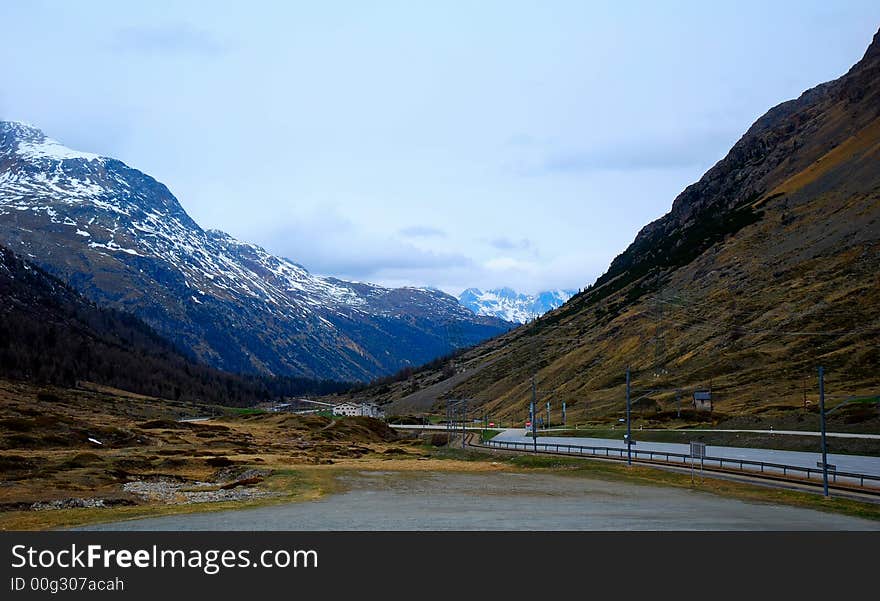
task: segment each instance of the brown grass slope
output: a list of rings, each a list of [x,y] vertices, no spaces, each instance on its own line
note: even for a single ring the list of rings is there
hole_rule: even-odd
[[[468,397],[494,416],[522,418],[527,414],[533,373],[543,400],[567,401],[570,416],[601,419],[621,413],[625,368],[632,366],[635,389],[713,387],[719,412],[731,415],[760,412],[762,407],[802,405],[804,384],[815,403],[815,366],[825,365],[832,402],[849,394],[880,393],[880,221],[880,32],[862,59],[845,76],[805,92],[801,97],[775,107],[757,121],[721,161],[675,199],[670,213],[645,227],[596,283],[560,308],[531,324],[479,346],[456,360],[456,371],[470,370],[464,381],[437,386],[446,377],[438,371],[416,372],[410,381],[369,390],[363,395],[390,404],[391,411],[426,411],[445,397]],[[654,394],[649,404],[654,413],[674,406],[673,394]],[[432,384],[440,393],[434,396],[413,394]]]

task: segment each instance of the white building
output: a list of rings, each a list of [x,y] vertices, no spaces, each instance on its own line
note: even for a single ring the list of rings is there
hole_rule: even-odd
[[[384,411],[381,410],[379,406],[375,404],[366,403],[361,405],[361,415],[374,418],[381,419],[385,417]]]
[[[338,404],[333,407],[333,415],[340,416],[355,416],[360,415],[360,404],[347,402],[345,403]]]
[[[384,413],[376,404],[347,402],[333,406],[333,415],[342,416],[363,416],[376,418],[380,419],[384,418]]]

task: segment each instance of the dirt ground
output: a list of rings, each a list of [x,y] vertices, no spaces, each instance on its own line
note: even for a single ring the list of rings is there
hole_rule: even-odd
[[[356,466],[360,469],[378,469],[392,461],[401,469],[469,470],[480,469],[475,463],[429,459],[425,439],[403,437],[379,420],[358,417],[338,419],[280,413],[257,414],[231,411],[204,421],[178,421],[207,412],[204,408],[94,387],[75,389],[43,388],[20,383],[0,382],[0,529],[56,524],[56,512],[90,514],[111,511],[124,514],[148,513],[172,506],[180,510],[202,504],[265,502],[310,496],[323,489],[321,472],[312,468],[307,476],[304,468]]]

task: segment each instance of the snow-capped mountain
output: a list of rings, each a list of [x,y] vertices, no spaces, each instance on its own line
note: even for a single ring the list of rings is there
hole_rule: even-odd
[[[0,242],[72,285],[93,300],[135,313],[186,351],[221,369],[330,378],[365,379],[392,372],[405,365],[423,363],[456,347],[472,344],[508,329],[512,324],[473,315],[453,297],[437,290],[417,288],[392,289],[313,275],[301,266],[220,231],[200,228],[163,184],[117,160],[67,148],[29,125],[0,121]]]
[[[476,315],[497,317],[506,321],[518,323],[526,323],[563,304],[574,295],[576,291],[564,290],[554,290],[541,292],[535,295],[526,295],[505,287],[505,288],[489,290],[485,292],[475,288],[470,288],[464,291],[458,298],[461,305],[473,311]]]

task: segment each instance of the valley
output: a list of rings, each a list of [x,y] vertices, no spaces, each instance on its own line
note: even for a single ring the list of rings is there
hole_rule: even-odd
[[[880,519],[880,505],[837,496],[827,499],[811,493],[708,478],[694,487],[687,475],[620,463],[503,453],[449,446],[445,432],[405,432],[372,418],[295,415],[168,400],[85,383],[74,389],[0,381],[0,463],[4,477],[0,485],[0,530],[84,527],[119,529],[149,527],[183,529],[243,527],[301,528],[307,520],[310,529],[364,528],[384,522],[363,504],[364,512],[353,512],[348,503],[362,504],[361,495],[378,485],[394,504],[398,495],[414,500],[386,526],[392,529],[412,527],[413,520],[428,519],[430,528],[512,528],[526,504],[538,501],[546,512],[545,499],[560,498],[557,520],[544,525],[554,528],[618,528],[618,521],[599,506],[594,521],[582,521],[583,502],[598,495],[617,498],[635,493],[653,498],[643,507],[636,502],[624,519],[641,520],[642,528],[655,529],[658,524],[648,518],[657,499],[684,494],[706,512],[692,522],[668,522],[666,528],[747,527],[872,528],[870,520]],[[476,495],[489,494],[483,504],[485,515],[464,517],[447,503],[471,503]],[[426,503],[447,506],[448,520],[439,513],[425,519]],[[333,507],[349,516],[342,522],[327,521],[320,517]],[[253,511],[257,523],[226,515],[231,509]],[[386,499],[375,497],[375,511],[385,512]],[[851,523],[832,514],[859,518]],[[731,523],[732,510],[743,514]],[[772,504],[793,509],[772,509]]]
[[[295,261],[217,229],[203,229],[164,184],[117,159],[70,149],[32,125],[0,120],[0,529],[530,529],[877,529],[880,511],[874,479],[880,473],[880,31],[860,60],[839,78],[817,85],[761,115],[719,161],[673,199],[668,213],[645,225],[599,277],[577,290],[553,289],[526,295],[507,287],[463,288],[459,297],[429,285],[383,285],[315,274]],[[527,239],[482,238],[480,245],[523,253],[478,267],[525,265],[540,255]],[[718,450],[716,473],[696,482],[692,468],[700,441]],[[830,496],[821,496],[811,478],[833,463],[844,480]],[[400,226],[399,235],[443,240],[448,233],[429,225]],[[452,271],[473,262],[426,253]],[[637,445],[635,464],[626,465],[623,435]],[[541,425],[530,455],[525,426]],[[815,435],[821,428],[833,434],[821,452]],[[582,448],[565,456],[558,450],[574,440]],[[761,475],[743,473],[742,461],[758,466]],[[806,474],[807,483],[790,476],[792,467]],[[450,436],[461,426],[460,447]]]

